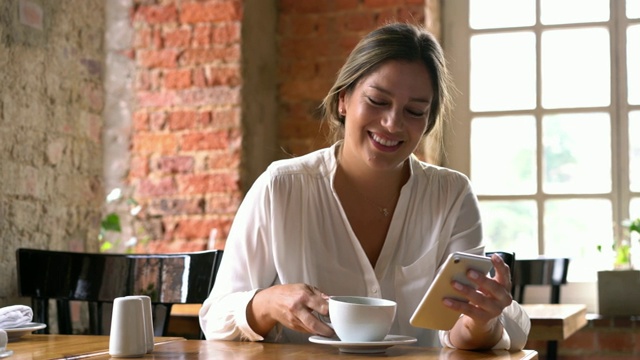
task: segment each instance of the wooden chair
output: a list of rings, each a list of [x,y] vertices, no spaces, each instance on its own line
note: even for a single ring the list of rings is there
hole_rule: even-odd
[[[208,296],[213,286],[223,252],[219,250],[185,253],[163,254],[121,254],[68,252],[21,248],[16,251],[19,296],[31,297],[35,322],[45,323],[49,326],[40,332],[50,333],[49,320],[49,300],[55,300],[59,334],[73,334],[71,317],[70,302],[74,301],[86,302],[89,314],[89,334],[109,334],[112,302],[115,298],[130,295],[147,295],[152,299],[153,311],[154,332],[156,336],[166,336],[172,304],[202,303]]]
[[[533,259],[518,259],[515,264],[515,274],[513,282],[515,294],[514,299],[520,303],[524,303],[525,287],[532,285],[544,285],[550,287],[550,291],[549,304],[560,304],[560,296],[561,286],[567,283],[567,276],[570,260],[569,258],[546,258],[542,257]],[[547,359],[551,360],[557,358],[557,341],[547,341]]]

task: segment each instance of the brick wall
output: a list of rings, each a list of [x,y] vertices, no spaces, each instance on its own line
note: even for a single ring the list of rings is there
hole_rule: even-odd
[[[587,326],[565,340],[558,342],[558,360],[628,360],[640,358],[640,317],[605,317],[589,314]],[[546,358],[546,342],[530,340],[525,347],[539,352],[541,359]]]
[[[27,299],[17,299],[15,251],[18,247],[26,247],[81,251],[97,251],[97,237],[103,196],[102,187],[102,161],[101,136],[103,100],[103,57],[104,15],[103,0],[37,1],[24,1],[26,12],[20,21],[18,0],[2,0],[0,4],[0,130],[0,269],[0,307]]]
[[[157,224],[150,229],[153,241],[137,250],[157,252],[205,249],[211,228],[218,231],[217,248],[222,248],[235,212],[244,192],[272,160],[301,155],[327,145],[320,128],[317,109],[345,58],[361,36],[377,26],[390,20],[405,20],[431,24],[437,30],[439,17],[424,14],[439,14],[438,2],[421,0],[359,0],[309,1],[287,0],[255,2],[236,0],[207,0],[203,1],[165,1],[158,4],[141,1],[134,2],[133,25],[136,34],[132,52],[136,65],[134,128],[131,169],[128,180],[135,190],[134,196],[145,205],[147,224]],[[252,89],[265,83],[254,78],[265,75],[251,69],[259,43],[273,44],[275,60],[273,85],[258,92]],[[271,38],[254,24],[269,10],[264,6],[271,6],[277,17],[273,25],[275,31]],[[252,104],[260,98],[265,106],[276,101],[275,120],[265,125],[264,112],[251,111]],[[262,144],[256,146],[256,126],[264,132],[273,131],[273,137],[262,138]],[[263,158],[257,162],[253,159],[261,154]]]
[[[146,222],[156,227],[147,228],[154,240],[143,250],[153,252],[204,250],[211,229],[220,229],[223,239],[242,195],[239,185],[242,133],[240,124],[241,46],[242,1],[233,0],[212,0],[207,1],[166,1],[159,3],[144,1],[135,1],[132,20],[135,33],[132,55],[135,59],[136,77],[134,84],[136,103],[133,117],[132,156],[129,180],[135,191],[133,196],[146,205]]]

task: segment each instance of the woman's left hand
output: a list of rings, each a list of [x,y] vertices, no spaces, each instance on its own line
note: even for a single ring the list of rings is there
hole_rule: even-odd
[[[450,337],[452,344],[461,349],[475,349],[490,348],[501,339],[503,328],[498,319],[504,309],[512,303],[513,299],[511,293],[512,286],[509,267],[497,254],[493,254],[491,258],[495,271],[494,277],[490,277],[473,270],[468,270],[467,277],[478,286],[477,290],[472,287],[456,282],[453,283],[454,289],[462,294],[470,302],[458,301],[449,298],[444,300],[445,305],[464,314],[458,321],[451,330]]]

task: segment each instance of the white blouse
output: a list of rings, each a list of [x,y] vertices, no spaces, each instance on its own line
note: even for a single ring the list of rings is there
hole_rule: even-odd
[[[333,185],[337,161],[336,156],[337,145],[299,157],[275,162],[256,180],[239,207],[228,237],[223,258],[213,290],[200,311],[200,324],[207,339],[265,341],[247,323],[246,308],[256,291],[276,284],[305,283],[316,287],[327,295],[354,295],[386,298],[397,302],[397,314],[390,333],[416,337],[421,346],[440,346],[439,332],[410,326],[409,319],[431,283],[437,270],[449,253],[456,251],[477,252],[478,248],[482,251],[482,234],[478,204],[467,177],[458,172],[422,162],[412,155],[409,160],[411,175],[401,191],[388,233],[375,267],[371,264],[349,224]],[[277,325],[265,340],[284,342],[307,342],[309,335]],[[441,332],[442,343],[448,345],[447,332]],[[527,316],[521,310],[517,316]]]

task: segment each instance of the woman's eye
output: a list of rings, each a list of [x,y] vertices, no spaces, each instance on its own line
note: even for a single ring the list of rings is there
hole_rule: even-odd
[[[380,105],[385,105],[384,101],[380,101],[370,97],[368,97],[369,102],[373,104],[373,105],[382,106]]]
[[[421,111],[407,110],[407,111],[411,116],[420,117],[424,116],[425,114],[425,112]]]

